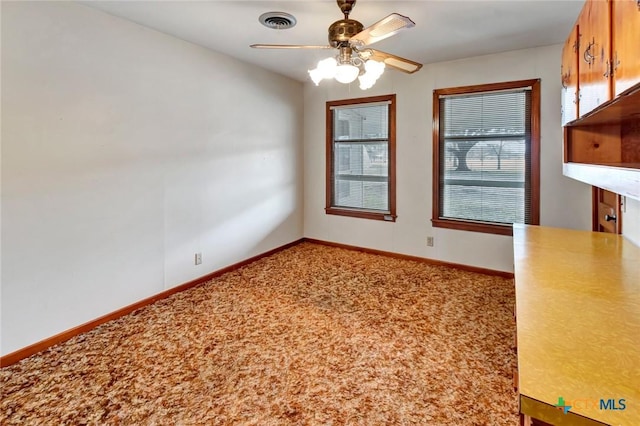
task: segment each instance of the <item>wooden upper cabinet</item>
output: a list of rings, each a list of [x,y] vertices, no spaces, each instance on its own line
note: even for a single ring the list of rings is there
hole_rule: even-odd
[[[613,68],[613,93],[615,97],[640,81],[640,1],[636,0],[614,0],[612,4],[612,18],[613,50],[612,54]]]
[[[579,50],[578,54],[579,66],[579,82],[580,86],[579,99],[579,112],[581,116],[589,112],[611,98],[610,79],[611,35],[610,29],[611,7],[611,0],[587,0],[578,20],[579,34]]]
[[[562,53],[561,78],[562,84],[562,95],[561,99],[562,105],[562,125],[563,125],[578,118],[578,65],[578,26],[576,25],[570,34],[565,43]]]
[[[563,52],[562,94],[564,134],[564,157],[563,174],[567,176],[614,193],[640,200],[640,122],[640,31],[640,0],[587,0],[578,19],[578,93],[577,118],[572,121],[573,113],[569,104],[571,76],[565,71],[566,64],[571,63],[570,52],[574,30],[570,33]],[[604,223],[603,227],[611,227],[612,223]],[[609,222],[613,222],[612,215],[608,214]]]

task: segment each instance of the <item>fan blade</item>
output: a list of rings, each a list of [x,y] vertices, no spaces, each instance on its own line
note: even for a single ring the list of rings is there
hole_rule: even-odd
[[[260,49],[331,49],[334,47],[327,45],[291,45],[269,44],[253,44],[249,47]]]
[[[396,34],[399,31],[406,28],[411,28],[415,26],[415,24],[410,18],[396,13],[393,13],[388,16],[368,27],[359,33],[351,37],[349,41],[357,46],[364,46],[372,44]]]
[[[388,66],[403,72],[411,74],[416,72],[422,68],[422,64],[391,54],[373,49],[366,49],[360,52],[362,56],[366,59],[377,60],[375,61],[384,62]]]

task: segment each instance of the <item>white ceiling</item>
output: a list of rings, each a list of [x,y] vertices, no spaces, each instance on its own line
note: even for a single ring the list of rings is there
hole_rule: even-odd
[[[86,1],[82,3],[162,32],[265,68],[301,81],[308,80],[307,70],[314,67],[317,61],[331,55],[328,50],[258,50],[248,47],[254,43],[327,45],[327,28],[333,22],[343,18],[335,0],[257,1],[195,1],[189,0],[167,1],[111,1]],[[427,0],[397,1],[359,0],[350,16],[368,26],[393,12],[408,16],[416,23],[415,27],[375,44],[375,48],[425,64],[511,50],[561,43],[565,40],[583,5],[584,0],[512,0],[490,1]],[[282,11],[296,16],[297,26],[286,30],[275,30],[264,27],[257,21],[260,14],[271,11]]]

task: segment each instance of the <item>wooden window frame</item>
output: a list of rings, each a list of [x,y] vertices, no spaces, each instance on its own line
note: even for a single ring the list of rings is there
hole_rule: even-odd
[[[395,222],[397,217],[396,210],[396,94],[377,96],[326,102],[326,202],[325,213],[327,214],[391,222]],[[334,163],[333,113],[332,108],[348,105],[375,103],[389,102],[388,117],[389,121],[388,134],[388,145],[389,179],[388,185],[389,201],[389,212],[384,212],[375,210],[339,207],[333,205],[334,176],[333,175]]]
[[[467,231],[504,235],[513,235],[511,224],[502,224],[478,221],[444,218],[440,218],[440,177],[441,173],[440,154],[440,95],[455,95],[506,90],[531,87],[531,137],[530,146],[531,164],[530,173],[525,176],[525,181],[530,182],[529,187],[531,203],[531,215],[529,225],[539,225],[540,211],[540,79],[531,79],[515,81],[439,89],[433,90],[433,191],[432,214],[432,226],[436,227]]]

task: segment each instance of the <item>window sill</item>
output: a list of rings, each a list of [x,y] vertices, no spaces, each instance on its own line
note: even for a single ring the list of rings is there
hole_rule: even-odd
[[[395,222],[397,217],[395,214],[386,213],[367,210],[346,209],[342,208],[331,207],[327,207],[325,210],[326,214],[359,218],[365,219],[385,221],[388,222]]]
[[[496,224],[448,219],[432,219],[432,223],[433,227],[452,229],[466,231],[487,233],[492,234],[513,236],[512,224]]]

